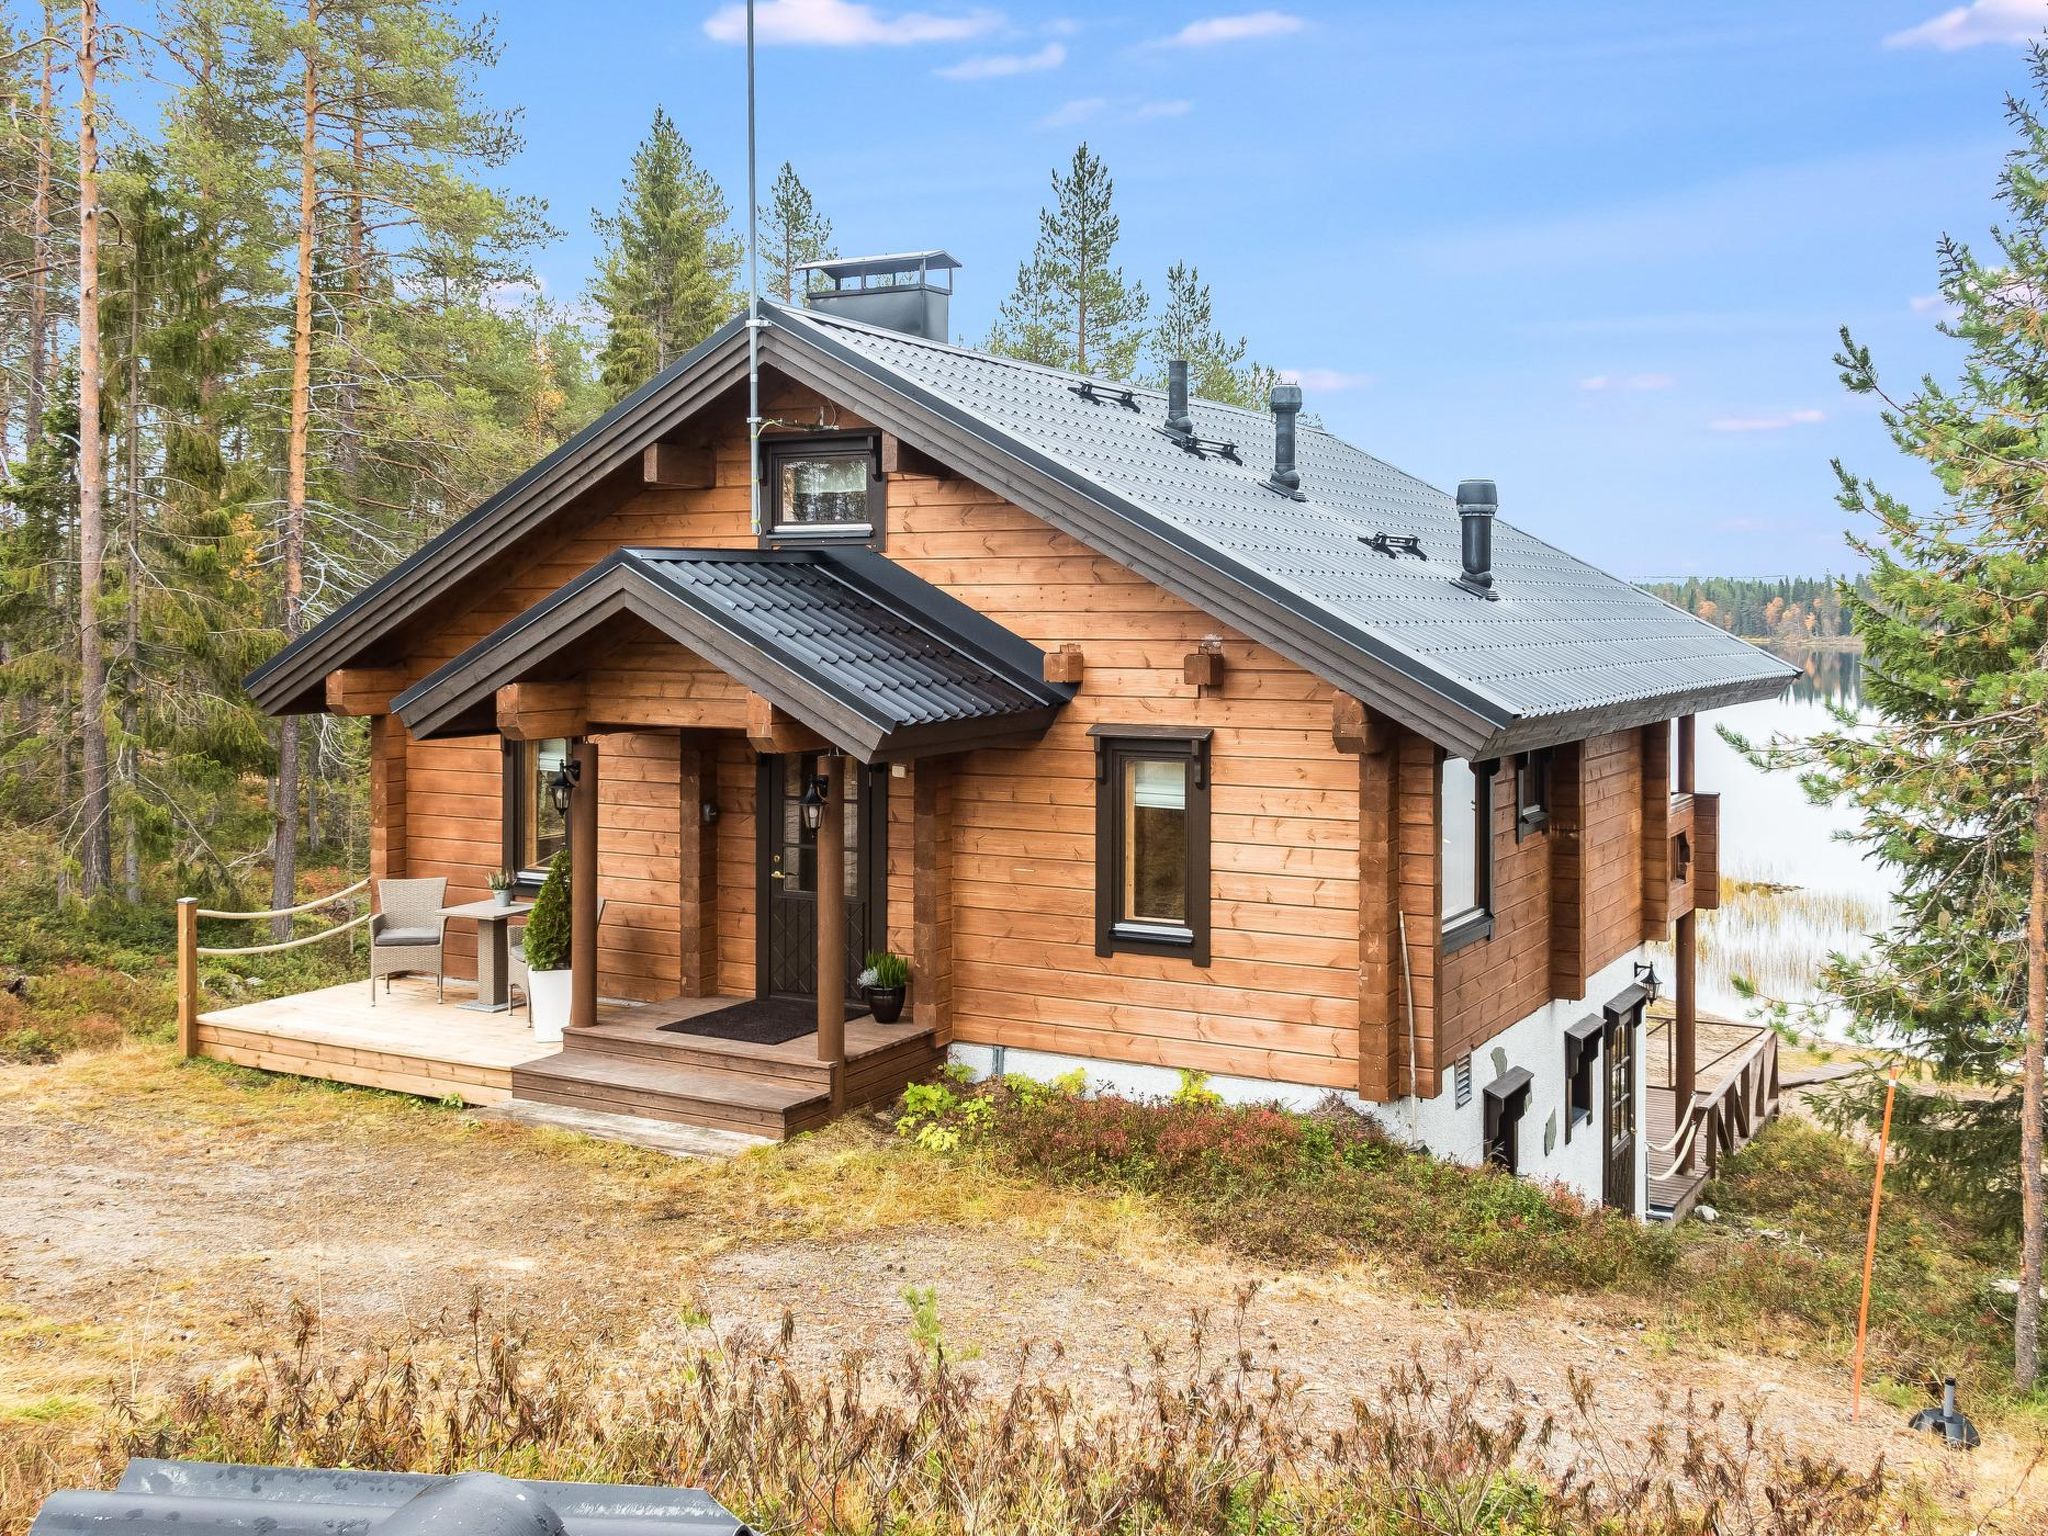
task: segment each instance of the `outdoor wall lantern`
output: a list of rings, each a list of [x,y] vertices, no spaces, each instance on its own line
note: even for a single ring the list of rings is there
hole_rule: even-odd
[[[580,779],[581,763],[573,758],[566,758],[549,781],[549,792],[551,803],[557,812],[566,815],[569,809],[571,794]]]
[[[1635,979],[1646,987],[1653,997],[1659,995],[1660,981],[1653,963],[1636,962],[1633,967]]]
[[[819,775],[813,777],[807,784],[799,799],[804,829],[815,832],[819,828],[830,791],[829,781],[825,776]]]

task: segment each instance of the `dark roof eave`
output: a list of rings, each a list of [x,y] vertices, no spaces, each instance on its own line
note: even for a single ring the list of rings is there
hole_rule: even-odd
[[[1782,676],[1753,678],[1552,714],[1523,716],[1474,746],[1465,754],[1475,761],[1490,760],[1724,708],[1770,700],[1782,695],[1799,673],[1789,666]]]

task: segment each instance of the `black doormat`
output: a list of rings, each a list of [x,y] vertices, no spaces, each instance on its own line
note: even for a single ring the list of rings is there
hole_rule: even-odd
[[[817,1026],[817,1004],[813,998],[772,997],[745,1001],[701,1015],[658,1026],[664,1031],[698,1035],[760,1045],[777,1045],[814,1033]],[[861,1016],[868,1010],[856,1004],[848,1004],[844,1016],[849,1019]]]

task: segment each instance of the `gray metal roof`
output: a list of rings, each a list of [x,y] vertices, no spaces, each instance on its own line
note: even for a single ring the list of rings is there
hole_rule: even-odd
[[[437,1536],[740,1536],[749,1528],[701,1490],[518,1480],[478,1471],[446,1476],[403,1473],[268,1467],[133,1458],[115,1490],[63,1491],[51,1495],[29,1529],[32,1536],[318,1536],[417,1536],[430,1530]]]
[[[861,759],[904,757],[1041,733],[1074,690],[1042,681],[1044,654],[939,589],[869,551],[856,549],[761,550],[626,549],[615,553],[399,696],[393,708],[421,738],[464,733],[480,726],[499,686],[544,671],[555,657],[578,652],[606,624],[629,613],[719,666]]]
[[[1378,642],[1393,662],[1468,696],[1478,713],[1506,725],[1551,717],[1636,714],[1630,707],[1670,702],[1672,713],[1776,695],[1797,673],[1790,665],[1497,518],[1493,538],[1494,602],[1460,587],[1460,528],[1454,498],[1318,428],[1299,428],[1298,457],[1304,501],[1294,501],[1270,488],[1275,428],[1270,415],[1196,399],[1191,406],[1197,436],[1235,444],[1240,461],[1190,453],[1159,430],[1167,415],[1163,392],[1133,389],[1134,410],[1114,399],[1077,394],[1079,375],[917,338],[819,313],[775,306],[775,323],[816,334],[955,405],[959,412],[1155,519],[1178,540],[1217,561],[1248,566],[1325,622]],[[1363,541],[1379,532],[1416,537],[1425,558],[1384,555]]]

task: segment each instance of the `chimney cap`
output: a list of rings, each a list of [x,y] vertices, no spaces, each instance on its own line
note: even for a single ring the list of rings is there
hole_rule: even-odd
[[[1270,408],[1274,414],[1299,412],[1303,403],[1303,389],[1298,383],[1281,382],[1271,386],[1269,401]]]
[[[1461,480],[1457,488],[1456,500],[1461,513],[1467,511],[1495,512],[1498,508],[1498,497],[1495,482],[1490,479],[1477,478]]]

